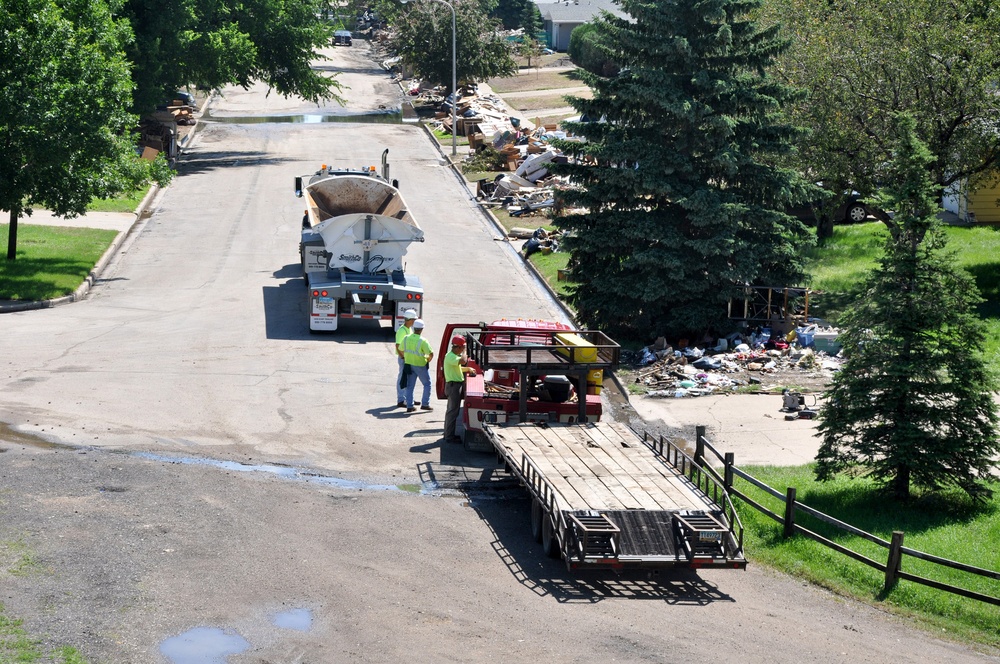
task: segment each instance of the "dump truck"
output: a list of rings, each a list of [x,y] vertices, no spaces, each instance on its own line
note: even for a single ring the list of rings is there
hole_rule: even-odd
[[[322,166],[313,175],[295,177],[295,193],[306,200],[299,247],[302,272],[306,283],[310,332],[334,332],[343,318],[391,321],[394,329],[403,323],[403,312],[409,308],[421,316],[424,292],[419,278],[406,273],[403,259],[411,243],[424,241],[424,233],[409,211],[395,181],[391,179],[386,149],[382,155],[381,172],[372,166],[356,169]]]
[[[453,335],[465,336],[469,365],[476,369],[476,375],[467,377],[462,421],[466,428],[466,448],[475,449],[485,440],[485,450],[494,452],[506,472],[516,477],[531,496],[531,533],[547,556],[563,560],[570,571],[693,568],[745,569],[742,525],[724,486],[675,443],[637,432],[625,424],[603,420],[600,390],[605,375],[618,367],[621,347],[601,332],[577,329],[553,321],[501,320],[490,323],[446,325],[438,358],[437,396],[444,399],[442,363]]]

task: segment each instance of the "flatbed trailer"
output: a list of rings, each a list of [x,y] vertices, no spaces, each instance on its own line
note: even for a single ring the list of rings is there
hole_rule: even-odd
[[[507,328],[496,324],[466,333],[470,365],[516,380],[518,401],[494,399],[480,393],[482,379],[467,380],[467,410],[472,400],[483,419],[467,423],[479,427],[507,471],[517,476],[532,496],[532,533],[548,556],[563,559],[570,570],[594,569],[719,568],[745,569],[742,526],[724,487],[672,442],[641,436],[623,424],[600,420],[601,408],[598,385],[605,372],[612,371],[619,365],[620,347],[600,331],[566,329],[530,321]],[[537,380],[555,375],[567,376],[576,388],[576,401],[553,404],[531,395]]]
[[[744,569],[743,528],[724,488],[675,445],[661,438],[642,437],[624,424],[603,421],[587,423],[551,423],[485,424],[485,433],[508,472],[515,474],[532,496],[531,521],[533,535],[548,556],[563,559],[570,570],[596,569],[721,568]]]

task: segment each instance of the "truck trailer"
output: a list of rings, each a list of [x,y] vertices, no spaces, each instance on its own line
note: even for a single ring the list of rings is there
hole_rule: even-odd
[[[619,346],[601,332],[573,329],[557,322],[521,320],[447,325],[439,358],[443,358],[446,344],[454,334],[465,336],[469,363],[478,374],[467,378],[462,420],[466,427],[466,445],[482,437],[509,474],[513,474],[531,495],[531,532],[548,556],[564,560],[568,570],[606,569],[715,568],[743,569],[746,565],[743,549],[743,529],[726,489],[673,442],[642,435],[621,423],[602,421],[600,385],[606,372],[616,369],[619,361]],[[438,396],[443,397],[443,385],[438,385]]]
[[[410,213],[398,189],[398,182],[389,178],[388,150],[384,150],[381,173],[374,166],[358,169],[337,169],[324,165],[312,175],[295,177],[295,194],[305,199],[307,207],[303,218],[300,245],[300,261],[307,288],[309,332],[336,332],[340,320],[346,318],[391,321],[394,330],[402,324],[404,310],[413,309],[421,316],[424,292],[419,278],[405,273],[403,259],[410,244],[424,241],[424,233]]]

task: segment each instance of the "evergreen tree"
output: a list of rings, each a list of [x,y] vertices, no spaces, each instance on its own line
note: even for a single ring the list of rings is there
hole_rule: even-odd
[[[983,362],[984,329],[972,308],[981,300],[971,277],[954,265],[954,257],[942,251],[946,242],[937,217],[938,188],[931,181],[933,156],[915,134],[915,122],[906,115],[899,120],[897,144],[890,174],[891,182],[880,203],[896,211],[880,266],[869,277],[864,295],[845,313],[841,338],[851,353],[833,382],[819,428],[823,437],[815,472],[821,481],[846,470],[864,470],[899,498],[908,498],[911,484],[930,489],[956,486],[977,497],[984,489],[979,481],[989,473],[1000,450],[996,434],[995,380]]]
[[[570,175],[574,186],[564,193],[558,225],[570,233],[563,245],[572,252],[570,265],[579,284],[569,294],[580,322],[625,337],[695,334],[727,326],[727,301],[744,285],[793,285],[802,277],[796,243],[807,239],[803,225],[783,212],[789,202],[809,199],[811,188],[794,172],[771,165],[801,134],[781,118],[782,107],[799,93],[769,77],[767,70],[786,45],[775,27],[762,31],[750,17],[761,4],[755,0],[705,0],[693,3],[676,0],[621,0],[620,7],[632,18],[618,18],[606,13],[595,21],[607,59],[624,67],[614,78],[584,72],[581,77],[593,89],[593,99],[569,98],[575,109],[597,121],[570,125],[586,142],[559,144],[575,158],[553,171]]]
[[[520,26],[523,28],[525,40],[529,39],[536,42],[541,42],[545,40],[544,20],[537,5],[533,2],[529,1],[525,5],[520,17]]]

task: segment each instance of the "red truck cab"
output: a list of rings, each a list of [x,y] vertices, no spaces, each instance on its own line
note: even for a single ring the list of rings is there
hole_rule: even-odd
[[[552,357],[558,338],[560,334],[573,335],[577,332],[563,323],[529,319],[502,319],[489,323],[452,323],[445,327],[437,356],[436,392],[439,399],[445,399],[443,365],[444,355],[450,351],[452,336],[465,336],[469,357],[468,365],[476,369],[476,375],[466,378],[465,398],[462,410],[462,421],[465,427],[467,445],[470,438],[481,435],[484,421],[502,424],[521,420],[522,411],[529,420],[575,422],[580,417],[579,388],[556,368],[543,375],[533,369],[537,364],[534,358]],[[585,415],[588,420],[599,421],[602,411],[600,396],[584,389]],[[514,361],[504,355],[507,348],[516,356]],[[522,395],[527,403],[523,412],[521,403]]]

